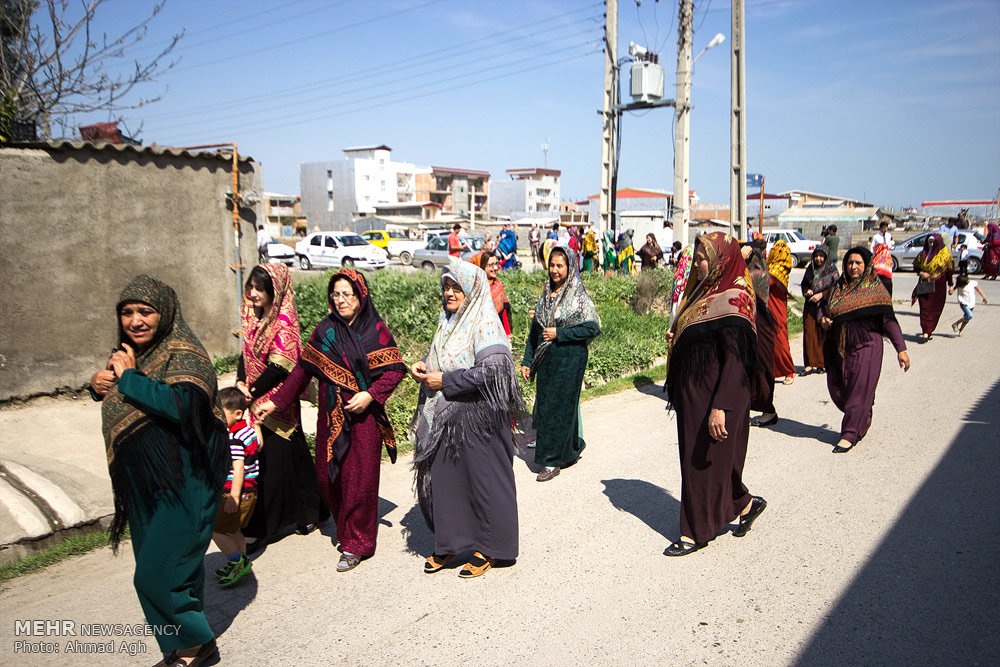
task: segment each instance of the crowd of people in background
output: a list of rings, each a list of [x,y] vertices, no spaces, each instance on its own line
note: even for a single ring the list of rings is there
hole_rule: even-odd
[[[742,481],[750,431],[776,424],[775,381],[791,384],[796,374],[787,333],[793,254],[782,239],[768,249],[762,234],[742,243],[722,232],[703,234],[684,247],[665,226],[662,245],[652,232],[636,253],[631,228],[616,234],[557,222],[546,232],[533,225],[528,237],[531,258],[546,268],[545,284],[532,311],[522,359],[516,364],[512,354],[513,312],[498,273],[518,267],[516,231],[509,224],[466,262],[460,258],[470,250],[457,223],[447,239],[451,261],[441,273],[438,322],[426,357],[407,364],[379,312],[365,276],[349,267],[333,273],[327,288],[329,310],[303,346],[289,268],[263,263],[252,269],[243,290],[241,348],[235,386],[219,389],[211,358],[185,322],[174,290],[154,278],[139,275],[126,285],[115,304],[118,343],[106,366],[91,377],[91,396],[100,401],[115,510],[111,533],[115,547],[129,527],[136,564],[134,586],[149,624],[180,629],[175,635],[156,635],[166,665],[198,665],[219,651],[204,614],[203,555],[213,537],[226,561],[214,574],[222,587],[233,586],[252,572],[252,555],[291,530],[306,535],[332,515],[339,549],[338,573],[352,570],[375,554],[382,450],[396,462],[396,438],[385,402],[408,374],[421,387],[411,430],[416,499],[435,544],[422,569],[433,575],[461,556],[459,577],[479,577],[499,562],[513,563],[519,555],[514,433],[532,427],[537,482],[550,482],[579,460],[586,446],[579,402],[591,343],[601,332],[601,319],[580,272],[632,273],[666,267],[674,272],[665,390],[676,414],[681,480],[679,536],[663,553],[676,558],[704,549],[730,523],[734,537],[744,537],[768,504]],[[850,452],[870,430],[886,337],[905,373],[911,364],[892,302],[892,236],[883,222],[868,246],[850,247],[841,260],[836,226],[826,229],[801,278],[804,374],[825,373],[830,400],[844,413],[834,454]],[[966,329],[984,292],[953,257],[958,237],[950,224],[929,235],[914,264],[918,277],[910,305],[919,304],[922,341],[931,341],[948,295],[957,293],[963,316],[951,325],[957,335]],[[988,224],[983,264],[986,279],[995,279],[1000,258],[1000,228]],[[300,399],[318,402],[315,448],[311,454],[302,429]],[[517,376],[536,387],[530,421]]]

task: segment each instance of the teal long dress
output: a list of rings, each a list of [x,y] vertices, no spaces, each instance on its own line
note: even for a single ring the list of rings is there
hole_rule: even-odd
[[[535,464],[562,468],[575,462],[585,447],[579,411],[580,394],[589,355],[587,344],[601,332],[596,321],[587,321],[568,327],[557,327],[557,337],[536,369],[536,394],[532,418],[536,431]],[[533,319],[522,361],[523,366],[530,366],[537,346],[542,340],[542,327]]]
[[[169,634],[154,634],[160,649],[164,653],[206,643],[215,637],[204,612],[204,556],[209,544],[221,497],[220,489],[211,488],[191,474],[192,465],[190,448],[201,445],[183,441],[179,449],[184,481],[177,494],[178,501],[159,501],[150,515],[129,507],[128,522],[136,564],[133,582],[147,622],[150,626],[177,626],[176,634],[168,627]],[[118,391],[139,406],[141,410],[166,422],[166,428],[179,426],[184,415],[191,414],[192,391],[188,387],[150,379],[141,372],[129,368],[118,381]],[[149,431],[164,428],[155,423],[134,436],[139,439],[157,437]],[[213,437],[209,446],[227,447],[221,438]]]

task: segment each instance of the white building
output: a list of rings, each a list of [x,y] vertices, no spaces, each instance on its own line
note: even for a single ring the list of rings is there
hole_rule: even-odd
[[[300,163],[301,208],[311,228],[318,226],[322,230],[351,229],[354,219],[375,215],[378,205],[416,204],[416,178],[418,174],[430,174],[430,168],[391,160],[391,148],[384,144],[343,148],[345,159],[340,161]]]
[[[489,211],[491,215],[507,216],[519,213],[554,212],[558,214],[560,209],[559,170],[536,168],[509,169],[505,172],[510,176],[510,180],[499,180],[490,182]]]

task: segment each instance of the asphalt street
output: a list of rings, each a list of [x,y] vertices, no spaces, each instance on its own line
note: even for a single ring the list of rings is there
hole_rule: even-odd
[[[827,394],[824,375],[810,375],[778,388],[775,400],[781,419],[773,429],[752,428],[744,479],[752,492],[766,497],[770,505],[744,539],[723,532],[706,549],[684,558],[665,558],[661,552],[677,536],[680,485],[675,422],[658,387],[645,386],[583,403],[584,434],[588,444],[580,462],[549,483],[536,483],[531,463],[516,459],[521,549],[517,563],[471,580],[459,579],[456,566],[430,576],[420,571],[434,544],[415,503],[408,459],[382,468],[378,552],[352,572],[337,573],[332,524],[306,537],[293,534],[269,546],[254,562],[254,576],[228,591],[206,581],[207,614],[219,637],[223,665],[438,665],[715,664],[719,665],[992,664],[1000,650],[992,613],[1000,606],[1000,579],[996,565],[1000,543],[996,475],[1000,465],[1000,358],[996,351],[1000,317],[1000,282],[979,282],[991,303],[980,306],[964,337],[954,337],[948,324],[960,315],[954,297],[949,298],[938,334],[929,344],[917,344],[918,318],[908,298],[895,304],[914,366],[904,375],[887,343],[871,432],[851,453],[832,455],[841,416]],[[152,638],[138,638],[145,654],[67,655],[68,641],[94,642],[96,637],[24,636],[16,620],[70,620],[79,623],[143,623],[132,585],[133,561],[127,544],[118,558],[105,548],[0,585],[0,655],[6,665],[151,664],[160,658]],[[48,642],[61,653],[15,652],[17,641]],[[913,275],[898,274],[896,296],[909,295]],[[204,559],[209,572],[220,565],[222,557],[213,547]],[[793,356],[801,364],[801,340],[792,340]]]

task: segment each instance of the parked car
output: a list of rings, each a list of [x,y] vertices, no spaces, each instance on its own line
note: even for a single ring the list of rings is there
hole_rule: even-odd
[[[892,260],[892,268],[894,272],[902,268],[912,269],[914,261],[924,245],[926,237],[938,230],[928,230],[907,239],[895,245],[891,252]],[[985,238],[981,233],[970,230],[958,230],[956,247],[952,252],[957,268],[959,259],[957,247],[966,244],[970,253],[967,270],[971,274],[978,273],[982,270],[983,244]]]
[[[372,244],[387,251],[389,258],[399,258],[404,265],[411,265],[412,257],[414,252],[425,247],[425,243],[421,241],[411,240],[403,233],[399,231],[373,230],[361,233],[361,237],[365,239]]]
[[[296,251],[291,247],[282,243],[276,242],[272,239],[267,245],[267,263],[283,263],[290,267],[294,264],[296,257]]]
[[[437,268],[447,265],[451,260],[448,251],[448,234],[442,234],[429,237],[425,247],[414,252],[412,264],[432,272]],[[463,260],[468,260],[471,255],[481,250],[484,243],[484,238],[479,236],[460,235],[460,239],[472,250],[462,252],[461,256]]]
[[[355,267],[363,269],[375,269],[384,268],[387,264],[387,252],[370,244],[362,237],[352,232],[314,232],[298,243],[295,251],[301,269],[308,270],[313,268],[342,267]]]
[[[778,239],[784,240],[789,247],[793,256],[794,266],[798,267],[807,264],[811,259],[813,250],[822,244],[818,241],[807,240],[802,233],[797,230],[791,229],[773,229],[771,230],[763,230],[767,245],[768,253]]]

